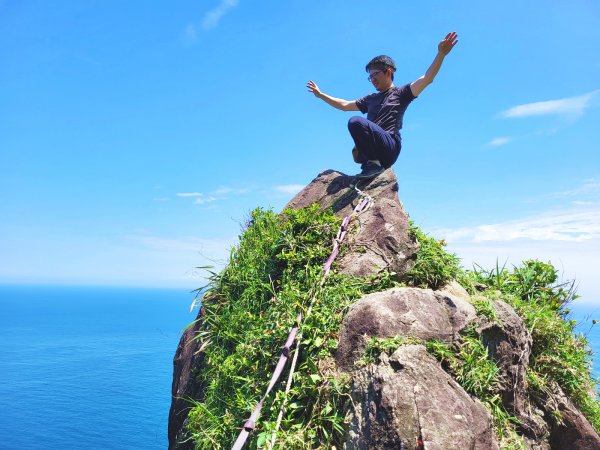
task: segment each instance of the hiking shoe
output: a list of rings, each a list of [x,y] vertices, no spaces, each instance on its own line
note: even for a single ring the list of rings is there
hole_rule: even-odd
[[[355,178],[364,179],[368,179],[373,178],[377,176],[383,172],[385,168],[377,164],[373,163],[363,163],[361,166],[362,170],[361,173],[357,174]]]

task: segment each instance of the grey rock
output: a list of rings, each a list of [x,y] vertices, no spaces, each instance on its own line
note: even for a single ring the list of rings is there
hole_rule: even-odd
[[[493,434],[491,416],[479,401],[470,397],[440,366],[438,362],[421,345],[407,345],[399,348],[388,358],[383,358],[381,364],[368,366],[355,372],[351,395],[355,406],[350,415],[351,422],[346,445],[347,450],[380,449],[418,449],[417,440],[422,440],[422,448],[429,450],[494,450],[499,448]]]
[[[440,289],[436,290],[437,293],[442,294],[456,300],[461,300],[470,303],[471,297],[469,294],[457,281],[454,280],[449,283]]]
[[[600,437],[589,422],[577,408],[560,387],[555,385],[539,399],[539,405],[545,412],[551,427],[549,442],[551,450],[596,450],[600,449]],[[556,421],[556,412],[560,416],[560,420]]]
[[[535,439],[540,439],[547,435],[548,431],[543,421],[536,420],[527,405],[527,393],[526,370],[531,352],[532,339],[521,319],[507,303],[499,300],[492,302],[498,318],[498,322],[488,322],[479,329],[483,342],[487,347],[490,355],[495,361],[500,370],[499,379],[499,391],[501,395],[503,405],[519,419],[526,435]]]
[[[337,261],[338,270],[349,275],[363,277],[375,275],[384,270],[395,273],[400,276],[408,271],[414,263],[418,246],[408,233],[409,226],[408,217],[397,195],[398,189],[397,178],[392,170],[388,169],[374,179],[360,182],[357,187],[373,199],[372,207],[355,217],[351,224],[345,245],[350,250]],[[327,170],[321,173],[286,205],[286,208],[301,208],[317,202],[323,208],[331,207],[338,216],[344,217],[352,212],[354,208],[363,199],[352,186],[356,179],[336,171]]]
[[[477,316],[474,309],[467,301],[427,289],[413,288],[395,288],[367,295],[351,306],[342,323],[336,359],[339,366],[345,370],[352,370],[368,338],[373,337],[387,338],[398,336],[409,336],[426,340],[435,338],[447,342],[453,342],[457,337],[458,332]]]
[[[185,424],[191,404],[190,399],[199,400],[205,387],[195,379],[194,375],[201,369],[204,358],[204,354],[200,341],[195,338],[201,326],[204,311],[201,307],[195,322],[185,330],[180,340],[173,362],[172,402],[169,413],[168,428],[169,450],[190,450],[194,449],[194,443],[185,439]]]

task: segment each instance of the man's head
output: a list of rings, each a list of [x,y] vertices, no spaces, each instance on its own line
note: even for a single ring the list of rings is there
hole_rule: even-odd
[[[386,90],[393,85],[394,73],[396,70],[396,65],[392,58],[386,55],[381,55],[374,58],[364,67],[369,74],[368,80],[372,82],[375,88],[380,91]]]

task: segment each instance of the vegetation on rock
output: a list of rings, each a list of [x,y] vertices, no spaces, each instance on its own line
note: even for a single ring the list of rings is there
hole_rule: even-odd
[[[188,417],[188,434],[200,449],[230,448],[245,421],[265,390],[288,333],[299,312],[306,312],[312,298],[316,298],[311,315],[305,318],[301,328],[303,335],[298,365],[277,439],[278,445],[294,448],[329,448],[340,445],[344,434],[344,413],[348,395],[348,378],[337,374],[330,359],[337,346],[337,332],[345,312],[350,305],[366,293],[387,288],[393,284],[389,276],[365,280],[354,279],[335,273],[330,274],[324,285],[320,288],[323,264],[331,250],[331,244],[341,222],[330,210],[321,210],[316,205],[300,210],[286,210],[281,215],[259,209],[252,212],[247,228],[241,235],[238,247],[232,252],[229,264],[220,274],[213,274],[201,305],[204,309],[202,330],[198,336],[204,348],[205,362],[198,372],[197,378],[205,388],[203,398],[196,402]],[[249,448],[261,448],[271,438],[279,411],[285,401],[280,388],[263,409],[257,432],[251,436]]]
[[[477,295],[474,305],[482,317],[495,321],[493,301],[500,298],[511,304],[523,319],[534,340],[528,375],[529,384],[533,390],[542,391],[555,382],[572,398],[596,429],[600,431],[600,405],[590,394],[595,385],[590,375],[590,350],[585,338],[575,333],[575,323],[568,319],[567,303],[575,298],[572,286],[557,285],[557,272],[551,265],[530,260],[510,271],[505,268],[463,270],[457,257],[444,251],[442,244],[412,225],[410,233],[420,246],[414,268],[399,280],[389,272],[370,279],[359,279],[332,272],[321,286],[322,266],[331,250],[331,244],[341,221],[332,211],[313,206],[298,210],[286,210],[280,214],[260,209],[253,211],[226,268],[219,274],[213,273],[202,300],[202,326],[198,335],[206,358],[195,376],[203,388],[203,397],[196,401],[188,417],[187,432],[198,449],[229,448],[266,388],[286,337],[299,312],[305,312],[314,298],[313,310],[301,325],[302,339],[298,364],[289,395],[285,399],[284,382],[280,381],[275,394],[266,402],[256,431],[251,435],[248,448],[264,448],[272,438],[280,410],[285,410],[277,436],[277,445],[287,448],[342,448],[346,430],[345,413],[349,405],[349,376],[336,372],[332,357],[336,349],[340,324],[349,306],[365,294],[403,285],[438,288],[456,278],[470,293]],[[503,407],[496,390],[497,369],[473,326],[463,332],[461,345],[452,347],[437,341],[424,343],[468,393],[478,396],[491,411],[496,423],[496,431],[507,449],[520,448],[520,441],[515,431],[514,420]],[[396,338],[389,340],[373,340],[365,352],[363,363],[374,362],[382,351],[390,352],[413,339]]]

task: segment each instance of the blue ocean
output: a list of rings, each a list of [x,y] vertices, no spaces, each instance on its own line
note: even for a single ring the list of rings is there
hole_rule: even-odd
[[[167,424],[171,390],[172,360],[183,328],[195,318],[188,310],[194,295],[184,290],[72,287],[0,286],[1,325],[0,336],[0,449],[21,450],[36,449],[165,449],[167,445]],[[592,319],[600,319],[600,306],[585,306],[575,303],[572,307],[574,319],[580,321],[580,331],[586,333],[596,353],[600,348],[600,332],[591,324]],[[600,376],[600,361],[596,360],[593,365],[596,378]]]
[[[167,445],[167,426],[171,395],[172,361],[182,330],[195,317],[188,309],[194,295],[184,290],[157,290],[118,288],[0,286],[1,329],[0,338],[0,448],[13,450],[44,449],[165,449]]]

